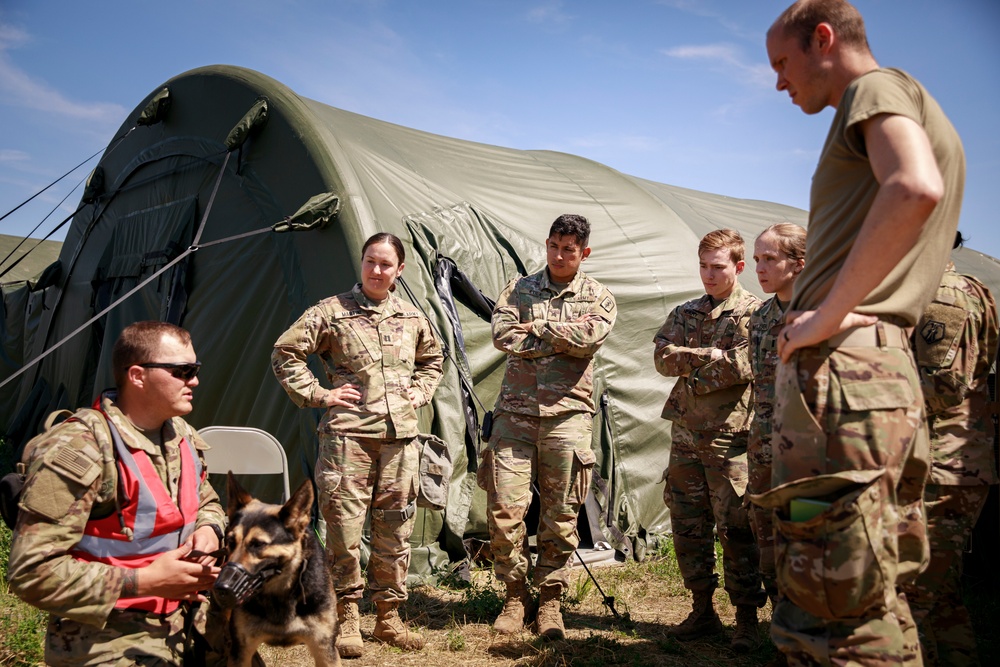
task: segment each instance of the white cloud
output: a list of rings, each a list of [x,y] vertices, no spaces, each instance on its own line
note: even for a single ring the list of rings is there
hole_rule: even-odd
[[[22,163],[27,161],[31,158],[28,154],[22,151],[11,149],[0,149],[0,163]]]
[[[531,8],[527,13],[528,20],[533,23],[563,24],[567,23],[571,17],[563,9],[563,3],[559,0],[552,0]]]
[[[5,105],[36,111],[46,112],[69,119],[87,121],[92,123],[115,127],[128,112],[121,105],[110,103],[89,103],[72,100],[43,81],[37,80],[14,64],[7,52],[29,41],[30,37],[20,29],[4,24],[0,24],[0,97]]]
[[[721,44],[695,45],[679,46],[667,49],[662,49],[661,53],[671,58],[689,61],[706,61],[713,69],[724,71],[732,74],[734,78],[751,83],[755,86],[771,87],[772,79],[772,74],[769,66],[763,63],[746,62],[741,50],[734,45],[723,43]]]

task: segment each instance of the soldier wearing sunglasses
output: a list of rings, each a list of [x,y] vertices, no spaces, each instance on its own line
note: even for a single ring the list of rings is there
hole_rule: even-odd
[[[181,417],[190,413],[200,368],[188,332],[171,324],[149,321],[128,325],[114,345],[112,360],[116,389],[102,393],[91,408],[79,410],[67,420],[46,430],[27,445],[25,458],[28,468],[9,563],[10,588],[23,600],[50,613],[44,659],[48,665],[114,664],[126,657],[137,664],[182,665],[189,601],[205,601],[202,592],[211,586],[219,572],[210,553],[219,549],[225,521],[218,497],[208,482],[203,453],[206,445]]]

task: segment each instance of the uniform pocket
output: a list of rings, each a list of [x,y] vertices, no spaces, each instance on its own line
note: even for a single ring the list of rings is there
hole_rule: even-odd
[[[859,618],[884,603],[887,578],[884,569],[886,528],[883,522],[880,478],[883,471],[854,472],[850,478],[843,475],[828,475],[793,482],[751,499],[762,505],[778,505],[773,520],[777,535],[775,557],[777,579],[783,592],[796,606],[822,619]],[[830,503],[823,511],[804,521],[791,521],[787,501],[793,498],[819,499]],[[816,494],[839,486],[839,492]]]
[[[574,451],[573,468],[572,499],[578,506],[584,502],[589,491],[592,475],[593,468],[596,462],[596,457],[593,451],[589,449],[578,449]]]
[[[846,405],[850,411],[890,410],[910,408],[914,401],[914,394],[909,382],[903,379],[873,379],[864,381],[844,383],[840,386]]]
[[[491,486],[491,482],[493,478],[493,450],[488,448],[483,451],[476,474],[477,478],[477,485],[485,491],[489,491]]]

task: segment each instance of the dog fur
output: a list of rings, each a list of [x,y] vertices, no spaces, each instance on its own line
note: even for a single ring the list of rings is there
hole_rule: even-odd
[[[341,664],[336,645],[338,622],[335,596],[325,554],[309,525],[314,493],[311,481],[307,479],[283,506],[267,504],[252,498],[230,473],[227,484],[229,524],[226,534],[229,561],[238,563],[252,575],[276,564],[282,571],[271,578],[249,599],[232,610],[228,626],[228,667],[250,667],[253,655],[261,643],[277,646],[306,644],[317,666],[327,667]]]

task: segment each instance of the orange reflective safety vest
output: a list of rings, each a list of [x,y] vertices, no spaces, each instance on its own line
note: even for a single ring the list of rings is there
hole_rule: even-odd
[[[174,502],[146,452],[128,447],[110,418],[104,413],[114,445],[119,478],[118,490],[119,504],[117,512],[100,519],[91,518],[87,523],[82,538],[71,554],[81,560],[128,568],[141,568],[151,563],[162,553],[177,548],[194,532],[199,506],[199,491],[206,474],[194,446],[184,437],[180,443],[181,473],[178,485],[178,501]],[[149,596],[132,598],[119,598],[115,605],[117,609],[141,610],[156,613],[171,613],[180,605],[178,600]]]

